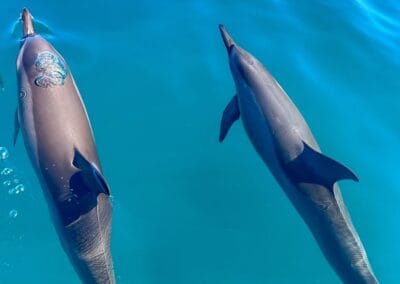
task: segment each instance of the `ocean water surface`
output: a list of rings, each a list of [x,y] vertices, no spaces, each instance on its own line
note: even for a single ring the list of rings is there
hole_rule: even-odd
[[[219,122],[223,110],[235,91],[226,54],[217,26],[223,22],[238,43],[258,58],[270,70],[302,112],[324,152],[355,170],[361,182],[342,181],[341,188],[346,204],[366,249],[373,268],[381,283],[400,283],[400,165],[400,79],[400,5],[394,1],[199,1],[88,1],[10,0],[2,2],[0,13],[0,167],[0,283],[11,284],[34,283],[80,283],[60,245],[48,213],[48,209],[20,136],[16,146],[12,146],[14,112],[17,99],[15,63],[19,47],[20,25],[17,18],[25,5],[31,10],[40,31],[62,54],[70,66],[89,113],[105,175],[111,187],[114,206],[112,246],[117,283],[170,284],[340,283],[338,278],[325,260],[311,234],[251,145],[240,123],[235,124],[224,143],[218,144]]]

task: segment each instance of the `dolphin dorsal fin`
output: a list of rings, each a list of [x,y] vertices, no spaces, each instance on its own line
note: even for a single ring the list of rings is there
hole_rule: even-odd
[[[297,183],[310,183],[322,185],[329,189],[333,190],[333,186],[338,180],[348,179],[356,181],[359,181],[358,177],[348,168],[336,161],[311,148],[308,144],[303,141],[303,152],[292,161],[285,165],[286,171],[290,178]]]
[[[240,115],[240,112],[238,104],[238,100],[237,95],[235,95],[228,104],[225,109],[222,116],[220,128],[219,142],[222,142],[225,138],[231,127],[235,121],[239,119]]]
[[[104,177],[96,167],[93,163],[89,162],[81,153],[79,150],[75,149],[74,153],[74,157],[73,164],[76,168],[80,169],[88,181],[89,185],[88,185],[90,189],[100,193],[103,193],[109,196],[110,194],[110,190],[108,185]]]

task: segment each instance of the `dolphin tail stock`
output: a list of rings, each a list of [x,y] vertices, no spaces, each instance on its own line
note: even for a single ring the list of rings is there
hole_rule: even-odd
[[[21,15],[21,20],[23,24],[23,37],[26,37],[31,36],[35,34],[35,31],[33,23],[33,18],[31,14],[27,8],[23,8]]]
[[[74,153],[74,158],[72,163],[76,168],[80,169],[83,176],[86,182],[93,190],[98,191],[95,193],[103,193],[109,196],[110,194],[110,190],[108,185],[104,177],[97,168],[82,155],[80,151],[75,148]]]
[[[300,183],[313,183],[322,185],[331,190],[333,190],[333,185],[338,181],[344,179],[348,179],[359,182],[358,177],[348,168],[336,161],[311,148],[310,146],[303,141],[303,152],[293,160],[285,165],[284,166],[286,170],[295,182]]]

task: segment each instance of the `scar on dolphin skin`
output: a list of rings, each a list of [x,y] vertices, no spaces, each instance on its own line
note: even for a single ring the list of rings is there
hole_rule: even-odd
[[[39,53],[34,63],[36,71],[40,74],[34,80],[35,85],[39,87],[45,88],[63,85],[65,80],[68,75],[67,69],[61,59],[55,54],[49,51],[44,51]]]

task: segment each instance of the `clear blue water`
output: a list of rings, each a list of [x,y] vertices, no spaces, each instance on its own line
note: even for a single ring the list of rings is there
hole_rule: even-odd
[[[9,166],[14,172],[0,178],[0,283],[80,283],[60,246],[49,217],[46,203],[20,137],[16,147],[12,147],[13,117],[16,104],[15,60],[18,50],[19,31],[13,33],[13,27],[23,6],[28,6],[36,19],[48,26],[46,36],[68,61],[88,109],[106,176],[112,187],[114,214],[112,247],[118,283],[174,284],[199,283],[339,283],[338,278],[326,262],[308,230],[250,144],[240,124],[235,125],[222,146],[217,142],[221,112],[233,94],[234,88],[225,51],[216,25],[224,23],[239,44],[259,58],[275,76],[303,113],[325,153],[351,167],[360,177],[360,183],[341,182],[342,191],[356,227],[363,241],[376,274],[382,283],[400,283],[400,212],[399,145],[400,79],[400,5],[392,1],[166,1],[57,1],[41,0],[29,1],[2,1],[0,13],[0,73],[4,82],[4,90],[0,91],[0,145],[9,149],[9,158],[0,161],[0,170]],[[16,184],[23,184],[25,191],[9,192]],[[15,185],[2,185],[7,179]]]

